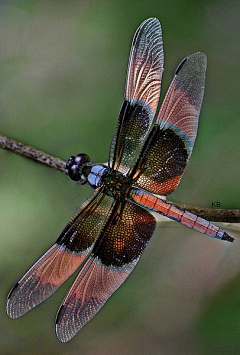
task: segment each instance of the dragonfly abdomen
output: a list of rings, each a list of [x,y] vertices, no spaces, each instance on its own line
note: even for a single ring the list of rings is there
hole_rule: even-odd
[[[169,218],[178,222],[188,227],[206,235],[210,236],[214,238],[226,240],[232,242],[234,239],[225,232],[215,225],[208,221],[192,213],[178,207],[152,194],[140,189],[132,188],[129,195],[132,200],[140,205]]]

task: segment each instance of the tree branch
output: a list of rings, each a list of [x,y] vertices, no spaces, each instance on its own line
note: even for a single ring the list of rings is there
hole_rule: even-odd
[[[61,172],[67,174],[66,166],[66,162],[62,161],[62,160],[45,153],[30,146],[25,145],[22,143],[8,137],[0,134],[0,148],[2,148],[24,157],[32,160],[36,162],[52,168],[56,169]]]
[[[183,204],[175,202],[170,202],[178,207],[179,207],[197,215],[205,219],[210,220],[216,222],[238,223],[240,223],[240,209],[217,209],[201,207],[197,206],[193,206],[185,204]]]
[[[67,171],[65,166],[66,162],[58,158],[52,156],[34,148],[0,134],[0,148],[5,149],[41,164],[46,166],[51,167],[67,175]],[[199,216],[208,220],[219,222],[240,223],[240,209],[219,209],[205,208],[196,206],[192,206],[184,204],[173,202],[173,204],[181,208],[198,215]]]

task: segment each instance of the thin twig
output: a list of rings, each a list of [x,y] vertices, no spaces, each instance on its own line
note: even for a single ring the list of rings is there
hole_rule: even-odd
[[[51,167],[67,175],[67,171],[65,166],[66,162],[58,158],[52,156],[34,148],[0,134],[0,148],[5,149],[29,159],[42,164],[46,166]],[[240,223],[240,209],[216,209],[193,206],[177,203],[174,202],[173,204],[192,213],[196,214],[201,217],[212,221],[221,222],[236,223]]]
[[[55,169],[66,174],[67,174],[66,166],[66,162],[58,158],[52,156],[34,148],[30,146],[25,145],[22,143],[8,137],[0,134],[0,147],[4,149],[8,150],[14,153],[22,156],[29,159]]]
[[[205,219],[217,222],[238,223],[240,223],[240,209],[218,209],[208,208],[197,206],[193,206],[174,202],[170,202],[172,203],[176,206],[186,210],[199,216]]]

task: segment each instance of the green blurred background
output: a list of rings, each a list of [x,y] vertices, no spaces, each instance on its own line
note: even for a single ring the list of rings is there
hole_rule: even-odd
[[[152,1],[37,1],[0,1],[0,29],[1,115],[0,132],[65,160],[71,155],[85,151],[95,163],[107,161],[111,136],[122,101],[128,57],[133,34],[141,22],[151,16],[158,17],[162,23],[165,58],[165,68],[162,93],[166,91],[176,67],[185,56],[195,51],[204,51],[208,58],[206,89],[196,144],[189,166],[178,189],[168,198],[173,201],[209,207],[215,201],[219,201],[222,208],[240,208],[239,94],[240,54],[240,33],[239,29],[240,1],[178,1],[174,0]],[[88,187],[79,187],[61,174],[5,151],[0,150],[0,181],[1,206],[0,221],[0,354],[117,354],[130,355],[135,354],[198,355],[209,354],[232,355],[239,354],[240,316],[240,279],[239,275],[240,257],[239,227],[225,224],[224,229],[237,238],[233,244],[210,239],[170,221],[160,224],[136,270],[96,317],[68,344],[59,344],[54,333],[54,319],[58,308],[73,278],[64,285],[45,303],[20,319],[13,321],[5,314],[5,301],[8,291],[23,273],[55,240],[74,211],[90,192]]]

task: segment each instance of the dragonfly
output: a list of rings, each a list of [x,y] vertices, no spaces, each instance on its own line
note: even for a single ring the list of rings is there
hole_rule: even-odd
[[[154,232],[156,225],[156,220],[151,210],[211,237],[231,242],[235,240],[218,227],[206,220],[166,201],[164,197],[176,189],[185,170],[192,152],[197,132],[198,123],[204,92],[207,59],[204,53],[198,52],[187,56],[176,69],[173,79],[158,110],[164,59],[161,25],[157,18],[149,18],[141,24],[134,35],[129,58],[124,98],[113,134],[107,164],[92,164],[88,155],[83,153],[70,157],[66,165],[69,177],[80,184],[88,184],[95,190],[80,206],[61,233],[56,241],[16,284],[9,293],[7,303],[7,314],[12,318],[18,318],[45,300],[57,290],[61,284],[80,268],[78,275],[59,308],[56,319],[56,335],[60,341],[67,342],[100,310],[108,299],[122,284],[134,269]]]

